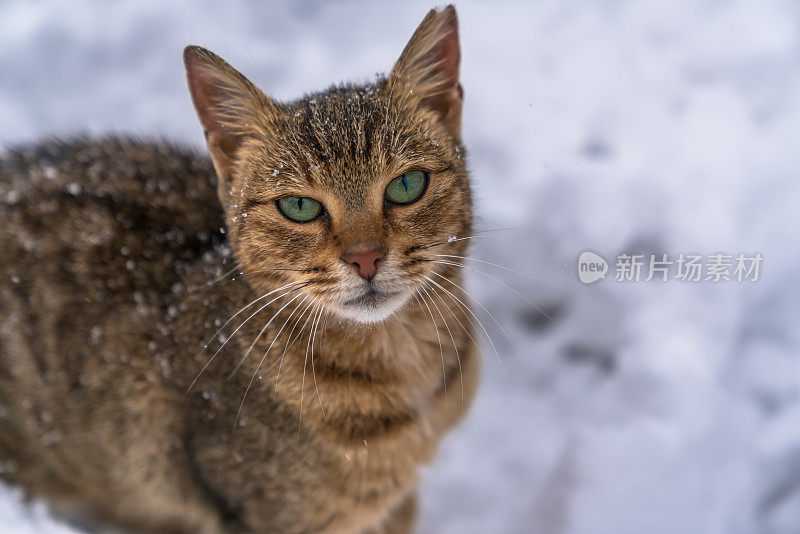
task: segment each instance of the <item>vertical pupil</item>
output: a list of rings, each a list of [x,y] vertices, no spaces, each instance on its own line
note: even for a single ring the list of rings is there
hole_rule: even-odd
[[[407,183],[406,174],[402,175],[401,179],[404,189],[406,192],[408,191],[408,187]]]
[[[302,211],[303,199],[302,197],[297,199],[297,203],[298,211]]]

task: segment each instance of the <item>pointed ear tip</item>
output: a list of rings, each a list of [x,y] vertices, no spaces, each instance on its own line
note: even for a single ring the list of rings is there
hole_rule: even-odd
[[[184,48],[182,56],[185,65],[188,66],[193,61],[199,58],[204,50],[203,48],[196,45],[189,45]]]
[[[199,61],[208,63],[213,61],[214,59],[218,59],[214,53],[203,47],[196,45],[187,45],[183,51],[183,58],[185,65],[189,66],[192,62]]]
[[[457,12],[454,4],[450,4],[445,7],[439,11],[440,16],[446,19],[450,22],[454,22],[457,23]]]
[[[456,9],[454,4],[449,4],[444,7],[432,8],[426,15],[425,19],[434,18],[440,18],[449,21],[457,21],[457,14]]]
[[[458,35],[458,19],[456,9],[452,3],[446,6],[447,7],[436,9],[432,9],[429,13],[426,19],[432,19],[439,28],[440,31],[446,34],[453,34]]]

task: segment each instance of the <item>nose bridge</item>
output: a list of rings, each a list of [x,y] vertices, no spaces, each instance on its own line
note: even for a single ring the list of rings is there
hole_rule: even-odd
[[[340,222],[340,228],[339,233],[342,252],[345,253],[369,249],[382,249],[384,245],[383,224],[382,217],[378,214],[371,214],[362,209],[361,210],[355,209],[350,209],[346,210]]]
[[[360,277],[368,281],[373,279],[377,273],[379,263],[383,260],[385,253],[383,239],[383,223],[381,215],[368,213],[364,211],[345,213],[340,227],[341,255],[341,261],[351,266]]]

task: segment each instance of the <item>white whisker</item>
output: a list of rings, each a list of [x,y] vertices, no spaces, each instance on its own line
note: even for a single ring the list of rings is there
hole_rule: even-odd
[[[420,250],[448,244],[455,242],[467,240],[477,239],[481,238],[492,237],[493,236],[479,235],[472,235],[459,238],[460,237],[452,237],[447,239],[443,241],[430,244],[420,247]]]
[[[445,260],[434,260],[433,263],[445,264],[459,267],[464,269],[468,269],[491,279],[499,283],[512,291],[545,316],[555,326],[562,331],[563,334],[567,332],[557,323],[541,308],[517,290],[505,282],[493,276],[478,269],[469,266],[454,262]]]
[[[272,347],[275,343],[293,315],[302,305],[304,301],[308,299],[308,295],[306,295],[295,307],[284,322],[280,329],[276,334],[256,367],[244,393],[234,421],[234,429],[238,421],[249,391],[260,369]],[[274,361],[271,367],[275,365]]]
[[[310,353],[311,355],[311,361],[312,375],[322,415],[324,420],[326,420],[325,410],[322,402],[320,393],[317,381],[314,366],[314,346],[316,334],[318,330],[320,319],[324,311],[324,305],[321,304],[320,309],[320,313],[318,317],[317,322],[312,334],[311,349]]]
[[[307,319],[297,336],[293,338],[292,335],[302,320],[305,313],[316,303],[313,300],[308,303],[298,316],[297,320],[294,323],[292,328],[287,336],[287,341],[279,361],[279,365],[276,377],[275,386],[273,390],[273,401],[276,398],[279,380],[284,360],[289,348],[297,338],[301,336],[304,329],[309,319]]]
[[[300,407],[298,425],[298,440],[299,442],[302,426],[303,405],[305,380],[308,357],[308,352],[311,341],[315,323],[317,319],[317,312],[321,310],[321,308],[317,302],[313,311],[310,317],[314,317],[311,323],[312,324],[307,345],[303,366],[303,371],[301,383],[301,388]]]
[[[436,333],[439,346],[441,359],[442,363],[442,377],[443,381],[445,398],[447,397],[446,376],[443,349],[439,332],[438,326],[430,308],[428,305],[424,295],[420,293],[419,295],[428,312],[433,323],[434,329]]]
[[[304,294],[299,293],[286,302],[282,307],[278,309],[264,325],[239,361],[236,365],[231,373],[231,375],[235,374],[253,349],[258,341],[271,323],[281,312],[295,300]]]
[[[440,317],[441,317],[449,335],[453,346],[459,367],[461,384],[461,396],[462,412],[464,405],[464,399],[463,395],[464,391],[463,374],[461,371],[461,361],[459,351],[454,337],[445,317],[432,297],[429,292],[428,289],[423,286],[421,288],[429,297],[431,303],[437,311]],[[444,360],[443,362],[443,374],[444,372]],[[445,392],[446,390],[446,378],[445,381]]]
[[[221,326],[214,335],[205,342],[203,348],[195,358],[197,358],[208,346],[212,340],[216,338],[233,319],[248,308],[257,302],[266,298],[275,293],[293,285],[299,284],[301,282],[292,282],[269,292],[257,298],[243,307],[238,311]],[[205,370],[224,346],[233,336],[239,328],[253,316],[251,315],[234,331],[232,335],[227,338],[212,357],[205,364],[198,373],[187,389],[187,393],[194,385]],[[253,315],[257,314],[273,301],[258,309]]]
[[[435,254],[435,256],[447,258],[453,258],[478,262],[498,268],[538,282],[567,292],[584,298],[596,298],[589,295],[584,294],[544,280],[540,279],[529,274],[518,271],[498,264],[476,258],[455,255],[441,254]]]
[[[423,275],[423,277],[446,293],[459,305],[475,319],[487,338],[497,358],[499,364],[508,382],[510,383],[510,379],[505,369],[498,351],[491,337],[481,321],[470,308],[451,292],[435,281],[428,277]],[[495,322],[515,349],[516,351],[516,346],[513,341],[504,329],[489,311],[478,302],[478,303]],[[438,275],[459,288],[465,295],[470,295],[466,291],[455,283],[445,277]]]

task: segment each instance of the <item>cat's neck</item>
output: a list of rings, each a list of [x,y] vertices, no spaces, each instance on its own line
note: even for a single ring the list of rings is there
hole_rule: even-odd
[[[233,315],[238,314],[193,362],[183,379],[191,383],[200,374],[199,387],[223,387],[237,392],[239,401],[247,391],[246,409],[257,409],[261,402],[276,402],[298,413],[306,424],[350,438],[369,439],[381,433],[386,426],[401,426],[398,422],[416,420],[415,414],[448,387],[447,382],[459,382],[461,360],[473,338],[471,319],[458,301],[467,304],[457,272],[445,273],[451,289],[432,288],[410,300],[387,320],[374,324],[361,324],[340,318],[330,311],[314,311],[291,293],[276,300],[257,313],[260,307],[287,291],[276,280],[273,295],[264,299],[244,280],[227,282],[228,288],[219,288],[220,295],[210,302],[211,316],[204,321],[213,332]]]

